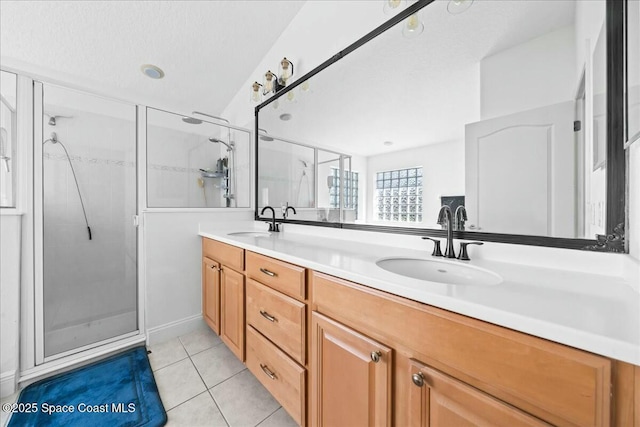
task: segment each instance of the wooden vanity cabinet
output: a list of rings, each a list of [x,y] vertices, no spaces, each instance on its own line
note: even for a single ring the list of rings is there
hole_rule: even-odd
[[[391,425],[392,378],[393,354],[390,348],[318,313],[312,313],[311,350],[311,426],[384,426]]]
[[[245,361],[245,293],[244,260],[245,254],[243,249],[203,237],[202,241],[203,263],[202,281],[203,295],[203,317],[212,330],[217,333],[228,347],[241,361]]]
[[[245,289],[245,276],[223,265],[221,273],[221,310],[220,336],[222,340],[229,348],[241,361],[245,361],[245,299],[244,295]]]
[[[307,425],[307,339],[308,315],[306,295],[306,269],[286,262],[248,251],[246,255],[246,266],[247,282],[246,291],[247,367],[300,426]]]
[[[541,427],[550,425],[528,414],[454,378],[417,361],[411,360],[406,374],[411,380],[411,385],[408,392],[407,419],[407,427],[440,427],[481,425],[490,426],[521,427]]]
[[[611,363],[609,359],[399,297],[313,271],[311,278],[313,319],[319,313],[373,340],[383,342],[393,350],[397,360],[394,365],[394,424],[400,426],[425,422],[425,417],[418,422],[415,413],[428,408],[435,411],[426,420],[447,422],[450,418],[443,411],[456,401],[462,412],[471,419],[491,408],[504,414],[505,420],[519,420],[528,425],[545,425],[535,423],[536,419],[558,426],[609,426],[611,421]],[[428,399],[423,396],[421,405],[411,403],[416,397],[406,361],[413,359],[422,363],[432,382]],[[319,340],[315,337],[311,343],[312,361],[325,356],[318,348]],[[311,408],[324,405],[322,394],[312,395]],[[314,366],[311,378],[312,385],[323,380]],[[314,325],[313,336],[318,334]]]
[[[219,335],[220,331],[220,275],[221,269],[219,263],[206,257],[203,257],[202,266],[202,305],[203,317],[205,321],[214,332]]]

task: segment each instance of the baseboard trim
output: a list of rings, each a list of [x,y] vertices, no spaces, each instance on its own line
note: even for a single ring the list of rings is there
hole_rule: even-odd
[[[10,370],[12,371],[7,371],[0,373],[0,398],[3,398],[9,396],[14,393],[17,389],[16,385],[17,385],[17,370]]]
[[[147,345],[151,345],[169,340],[187,334],[196,330],[205,328],[206,324],[201,314],[199,314],[151,328],[147,329]]]

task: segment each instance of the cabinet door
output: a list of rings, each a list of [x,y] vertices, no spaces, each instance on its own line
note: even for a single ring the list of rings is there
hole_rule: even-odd
[[[220,335],[220,264],[208,258],[204,257],[203,259],[202,282],[202,305],[203,317],[206,322],[216,334]]]
[[[409,395],[408,416],[410,427],[489,426],[503,426],[507,427],[530,426],[548,426],[550,425],[518,409],[488,395],[483,392],[419,362],[412,360],[409,366],[411,382]]]
[[[232,352],[242,361],[244,361],[245,323],[245,315],[244,306],[245,302],[244,293],[244,276],[241,274],[223,265],[221,273],[221,328],[220,337],[227,345]]]
[[[385,346],[316,312],[312,314],[311,375],[312,386],[311,393],[311,426],[383,426],[391,424],[391,387],[392,351]]]

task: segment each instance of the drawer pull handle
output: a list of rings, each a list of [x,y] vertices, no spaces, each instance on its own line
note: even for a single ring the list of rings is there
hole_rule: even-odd
[[[265,318],[271,322],[275,322],[278,320],[273,316],[272,316],[266,312],[261,310],[260,309],[260,314]]]
[[[412,376],[412,380],[415,385],[419,387],[422,387],[424,384],[424,376],[423,374],[419,372],[420,373],[414,373]]]
[[[272,379],[274,380],[278,378],[277,377],[274,372],[271,371],[266,365],[260,364],[260,366],[264,373]]]
[[[218,267],[214,265],[211,265],[210,268],[215,271],[220,271],[222,270]]]
[[[370,355],[371,359],[374,363],[378,363],[380,360],[381,356],[381,352],[379,351],[372,351]]]
[[[265,274],[271,277],[276,277],[277,275],[277,274],[264,268],[260,268],[260,271]]]

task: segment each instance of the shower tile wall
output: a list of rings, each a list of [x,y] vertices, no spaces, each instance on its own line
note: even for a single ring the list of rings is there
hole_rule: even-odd
[[[45,340],[46,354],[54,354],[68,349],[69,341],[75,339],[78,324],[86,327],[107,317],[121,317],[119,321],[107,328],[97,327],[92,333],[103,336],[94,337],[103,339],[136,329],[136,230],[132,223],[136,205],[135,137],[135,122],[79,111],[57,109],[55,113],[73,117],[69,119],[59,118],[55,127],[44,123],[44,137],[49,138],[51,132],[56,132],[58,139],[66,146],[74,166],[92,234],[92,240],[88,240],[88,234],[72,172],[61,145],[49,143],[43,145],[45,308],[45,334],[56,335],[55,339]]]

